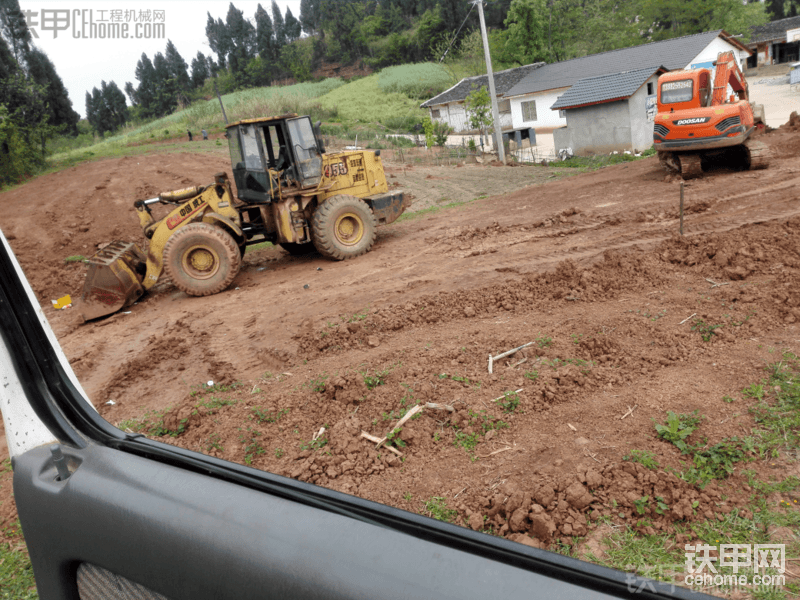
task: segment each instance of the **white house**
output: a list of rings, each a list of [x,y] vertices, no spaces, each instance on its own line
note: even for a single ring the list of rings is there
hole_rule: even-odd
[[[745,46],[721,29],[587,56],[544,66],[529,73],[503,95],[509,102],[513,130],[538,129],[551,129],[567,125],[566,116],[563,110],[551,110],[557,99],[579,81],[584,79],[636,70],[651,66],[662,65],[668,70],[710,67],[721,51],[732,50],[742,68],[751,51]]]
[[[488,79],[487,75],[464,78],[454,86],[422,104],[422,108],[428,108],[432,120],[448,124],[458,133],[472,130],[465,111],[464,102],[465,98],[473,91],[484,87],[488,88]],[[494,73],[495,89],[499,104],[500,121],[502,129],[510,129],[512,125],[511,109],[509,101],[505,97],[505,93],[532,71],[546,65],[542,62]]]

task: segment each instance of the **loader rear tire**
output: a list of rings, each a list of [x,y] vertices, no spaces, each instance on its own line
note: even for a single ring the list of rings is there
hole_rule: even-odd
[[[368,205],[362,199],[347,195],[336,195],[326,200],[315,211],[312,220],[312,228],[314,243],[319,253],[325,257],[336,260],[343,260],[359,256],[369,251],[374,244],[377,225],[375,217]]]
[[[220,227],[204,223],[192,223],[182,228],[170,237],[165,245],[164,254],[164,268],[176,286],[188,295],[197,296],[208,296],[222,291],[229,286],[238,273],[241,265],[241,254],[238,246],[233,237]]]

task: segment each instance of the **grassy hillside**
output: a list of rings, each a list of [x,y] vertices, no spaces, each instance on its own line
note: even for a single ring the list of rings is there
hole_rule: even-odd
[[[365,123],[380,124],[393,129],[402,127],[405,123],[423,118],[427,112],[419,107],[419,102],[402,93],[396,92],[384,92],[379,83],[380,74],[374,74],[367,77],[351,82],[320,97],[318,101],[322,108],[338,113],[339,120],[343,123],[352,125]]]
[[[428,114],[418,106],[421,102],[454,84],[452,72],[437,64],[425,63],[387,68],[380,72],[347,83],[339,78],[331,78],[312,83],[303,83],[290,86],[254,88],[226,94],[222,98],[229,121],[287,113],[310,114],[313,119],[336,124],[327,131],[351,131],[402,132],[410,130]],[[140,146],[185,135],[187,129],[198,135],[202,129],[217,133],[224,129],[224,120],[217,99],[199,101],[188,108],[145,124],[128,127],[87,147],[85,139],[61,138],[50,145],[53,154],[48,158],[52,168],[56,168],[95,158],[124,155],[131,152],[131,146]]]

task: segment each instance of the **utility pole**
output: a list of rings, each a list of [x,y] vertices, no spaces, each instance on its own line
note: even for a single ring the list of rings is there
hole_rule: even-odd
[[[495,144],[498,150],[500,161],[506,165],[505,151],[502,139],[502,129],[500,125],[499,111],[496,94],[490,52],[483,9],[483,0],[473,0],[473,5],[477,5],[478,9],[484,49],[492,108],[492,115],[494,123]]]

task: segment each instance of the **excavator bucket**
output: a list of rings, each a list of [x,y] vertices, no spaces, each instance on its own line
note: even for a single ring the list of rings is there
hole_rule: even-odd
[[[105,247],[89,259],[89,267],[81,299],[80,310],[85,320],[90,320],[111,314],[134,303],[144,292],[142,281],[146,266],[146,257],[134,243],[115,241]]]

